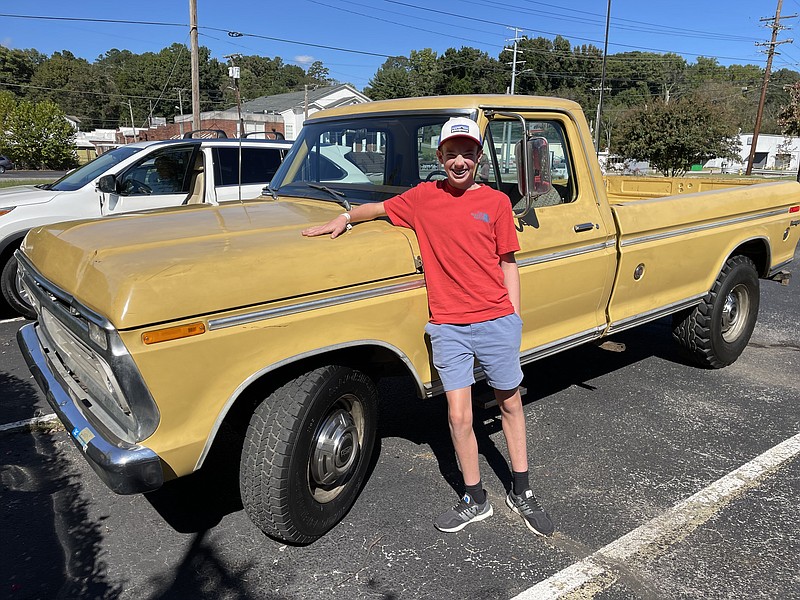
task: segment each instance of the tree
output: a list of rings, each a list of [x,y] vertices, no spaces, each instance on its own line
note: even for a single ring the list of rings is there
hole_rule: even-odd
[[[781,109],[778,120],[781,127],[782,133],[786,136],[796,136],[800,135],[800,82],[791,85],[787,90],[789,98],[787,103]]]
[[[17,104],[5,120],[5,131],[3,145],[7,148],[11,159],[27,167],[38,168],[63,169],[74,167],[78,163],[74,144],[75,132],[65,118],[63,111],[52,101],[46,100],[38,103],[22,101]]]
[[[615,150],[626,159],[649,161],[650,165],[665,176],[683,175],[693,164],[700,164],[714,157],[739,159],[739,142],[737,132],[726,119],[718,114],[720,108],[698,97],[687,97],[665,103],[661,98],[646,105],[631,109],[617,128]]]

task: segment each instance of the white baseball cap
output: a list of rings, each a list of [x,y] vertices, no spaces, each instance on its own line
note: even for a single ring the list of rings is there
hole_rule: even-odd
[[[479,128],[476,122],[470,118],[462,117],[452,117],[443,126],[441,132],[438,147],[440,147],[446,140],[459,137],[468,138],[474,141],[479,145],[482,145],[481,137]]]

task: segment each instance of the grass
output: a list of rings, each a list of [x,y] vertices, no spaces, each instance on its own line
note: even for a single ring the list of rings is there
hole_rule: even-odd
[[[25,185],[36,185],[44,183],[51,183],[54,179],[5,179],[0,180],[0,188],[6,188],[14,186]]]

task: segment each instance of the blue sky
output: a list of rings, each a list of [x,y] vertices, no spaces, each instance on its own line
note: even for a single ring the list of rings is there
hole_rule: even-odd
[[[574,45],[590,43],[603,48],[607,0],[572,0],[544,2],[525,0],[450,0],[444,3],[427,0],[291,0],[287,2],[230,0],[198,0],[199,41],[218,58],[234,53],[281,57],[285,62],[306,67],[314,60],[321,60],[336,80],[349,82],[362,89],[388,55],[408,56],[410,51],[428,47],[440,53],[450,47],[473,46],[496,56],[515,34],[509,27],[516,27],[527,37],[563,35]],[[766,56],[756,42],[768,42],[772,31],[760,19],[774,16],[778,0],[675,0],[671,1],[612,0],[609,53],[636,50],[680,53],[691,63],[699,55],[718,57],[720,64],[766,64]],[[4,3],[0,13],[44,17],[103,19],[177,24],[169,26],[0,17],[0,44],[12,48],[34,48],[46,54],[65,49],[90,61],[112,48],[127,49],[137,53],[156,51],[175,42],[188,44],[189,0],[138,0],[128,3],[93,0],[64,1],[38,0],[34,2]],[[778,40],[798,37],[798,43],[781,44],[772,69],[788,68],[800,71],[800,18],[782,20],[790,29],[780,32]],[[782,15],[800,14],[800,0],[783,0]],[[242,33],[242,37],[231,37],[228,32]]]

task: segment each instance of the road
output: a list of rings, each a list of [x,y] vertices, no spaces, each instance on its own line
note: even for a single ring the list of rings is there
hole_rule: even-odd
[[[525,369],[532,483],[556,522],[557,532],[550,540],[533,536],[502,503],[509,478],[497,410],[475,413],[484,481],[495,508],[495,516],[452,535],[434,530],[430,520],[458,498],[450,485],[457,471],[448,437],[444,399],[418,400],[404,378],[382,382],[378,454],[368,481],[353,509],[333,531],[309,547],[286,546],[265,537],[251,525],[242,509],[230,456],[213,455],[206,470],[146,496],[115,496],[104,487],[63,432],[0,432],[3,560],[0,564],[0,598],[178,598],[285,599],[516,598],[553,597],[552,589],[580,584],[582,598],[800,598],[800,449],[800,330],[795,315],[800,302],[800,280],[786,287],[763,281],[760,319],[748,348],[736,364],[718,371],[697,369],[681,362],[672,345],[666,320],[615,336],[613,347],[586,346],[536,363]],[[22,321],[0,322],[0,418],[6,423],[48,410],[23,365],[13,336]]]

